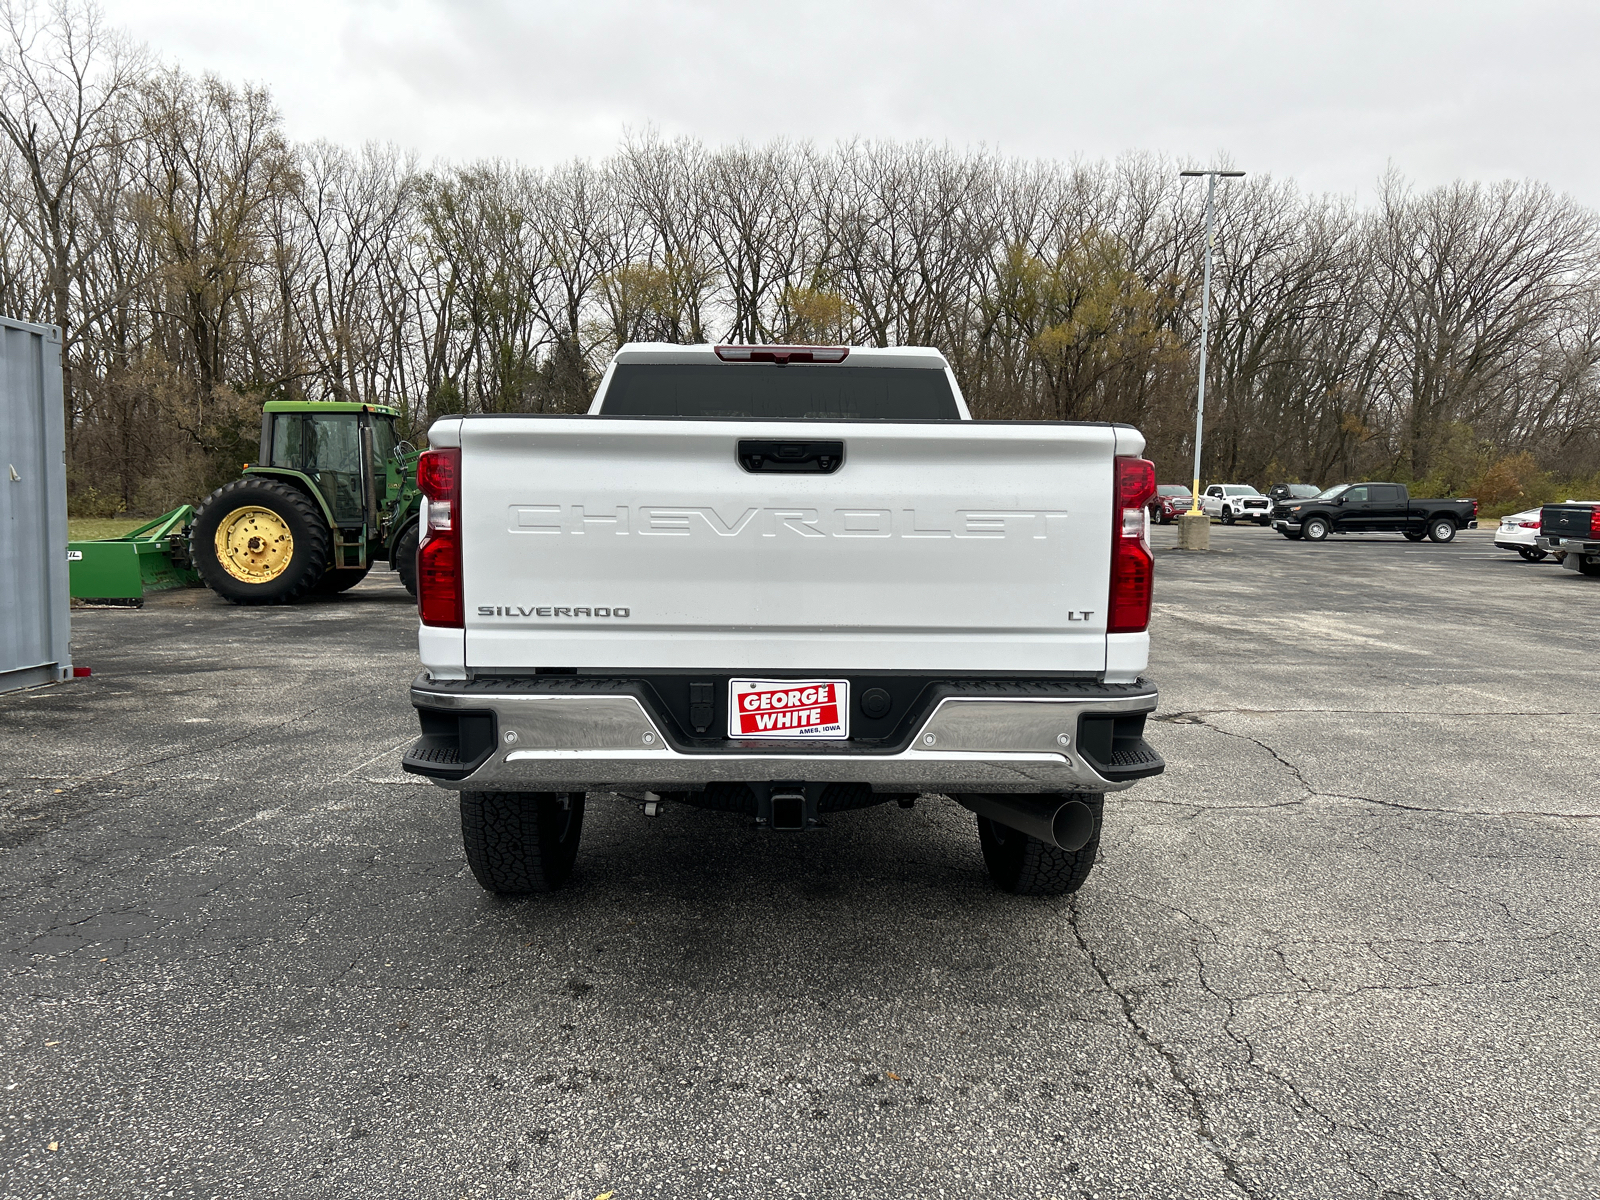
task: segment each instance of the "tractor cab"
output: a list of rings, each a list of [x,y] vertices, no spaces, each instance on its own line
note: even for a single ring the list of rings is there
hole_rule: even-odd
[[[403,469],[396,456],[396,410],[380,406],[330,402],[269,402],[264,406],[260,460],[251,470],[261,473],[297,475],[315,490],[331,525],[354,531],[366,526],[375,532],[388,523],[383,520],[403,488]]]

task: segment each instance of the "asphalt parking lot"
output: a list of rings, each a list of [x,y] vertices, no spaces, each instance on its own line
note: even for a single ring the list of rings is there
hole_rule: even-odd
[[[1600,582],[1493,550],[1487,530],[1439,546],[1373,538],[1307,546],[1255,527],[1214,528],[1212,555],[1160,551],[1153,676],[1163,693],[1151,737],[1170,770],[1109,803],[1102,863],[1075,899],[1019,901],[989,886],[970,815],[944,799],[841,815],[814,836],[760,836],[735,817],[675,807],[652,821],[627,800],[592,800],[574,886],[554,897],[508,904],[483,894],[464,869],[451,795],[400,773],[398,756],[415,731],[405,688],[415,669],[412,608],[391,575],[303,609],[231,610],[207,592],[166,593],[142,609],[77,611],[74,654],[92,679],[0,699],[0,1193],[7,1197],[924,1197],[1591,1197],[1600,1191],[1599,799],[1596,795]]]

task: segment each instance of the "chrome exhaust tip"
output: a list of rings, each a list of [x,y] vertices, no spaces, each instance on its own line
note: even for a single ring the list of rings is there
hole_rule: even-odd
[[[998,823],[1068,851],[1080,850],[1093,838],[1095,831],[1095,816],[1089,805],[1071,795],[979,793],[954,795],[954,799],[965,808]]]

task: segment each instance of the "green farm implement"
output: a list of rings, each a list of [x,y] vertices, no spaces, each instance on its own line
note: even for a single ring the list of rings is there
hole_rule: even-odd
[[[116,539],[73,541],[68,544],[70,595],[77,599],[122,602],[141,600],[146,592],[197,585],[200,579],[189,560],[188,528],[194,509],[186,504]]]

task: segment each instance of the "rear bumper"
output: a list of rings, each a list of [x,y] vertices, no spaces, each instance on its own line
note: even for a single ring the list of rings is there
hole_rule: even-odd
[[[678,745],[670,723],[652,712],[650,693],[627,679],[573,677],[482,682],[434,681],[423,675],[414,682],[410,693],[424,732],[404,757],[404,768],[451,789],[534,791],[590,791],[622,786],[667,791],[697,790],[713,782],[852,782],[891,792],[993,792],[1112,791],[1164,770],[1164,761],[1143,739],[1144,718],[1156,708],[1158,693],[1146,680],[1130,685],[1084,683],[951,683],[935,695],[903,744],[888,746],[843,742],[778,745],[731,741],[712,753]]]
[[[1585,563],[1600,563],[1600,540],[1570,536],[1547,536],[1541,535],[1535,543],[1539,548],[1562,557],[1562,567],[1579,572]]]

